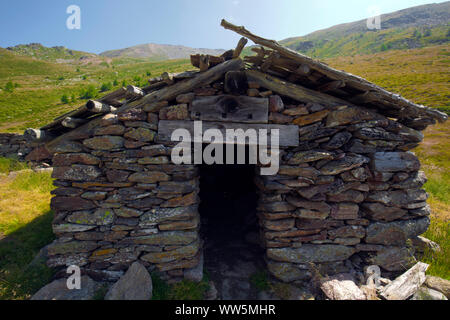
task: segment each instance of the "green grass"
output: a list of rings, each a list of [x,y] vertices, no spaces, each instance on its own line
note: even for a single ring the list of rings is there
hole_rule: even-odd
[[[0,48],[0,99],[0,132],[20,132],[29,127],[40,127],[50,122],[57,116],[74,109],[86,103],[86,99],[97,98],[110,92],[104,90],[114,90],[123,85],[131,84],[141,86],[147,85],[148,75],[158,76],[165,72],[178,72],[193,69],[188,60],[175,60],[159,62],[153,62],[141,59],[121,59],[113,60],[109,63],[90,63],[86,64],[72,63],[56,63],[51,59],[45,60],[39,60],[23,55],[18,55],[7,50]],[[10,92],[3,90],[9,82],[19,85]],[[68,101],[61,102],[63,96],[72,98]]]
[[[426,274],[440,277],[445,279],[450,280],[450,227],[449,222],[438,218],[433,218],[430,226],[426,233],[423,236],[439,244],[440,246],[440,251],[435,253],[430,250],[426,251],[422,260],[430,265],[429,269],[428,269]]]
[[[53,189],[52,180],[49,173],[37,173],[30,171],[24,171],[14,178],[0,177],[0,300],[9,299],[27,299],[39,289],[50,281],[54,271],[46,266],[44,259],[38,259],[31,264],[34,258],[41,248],[50,243],[54,238],[51,224],[54,216],[49,207],[50,196],[50,190]],[[8,170],[12,170],[11,165]]]
[[[445,26],[423,27],[393,28],[380,30],[360,32],[356,32],[345,34],[336,30],[332,32],[319,31],[305,37],[290,38],[280,43],[293,49],[315,58],[327,58],[341,56],[345,56],[364,55],[377,53],[389,50],[401,50],[428,47],[446,43],[450,41],[448,34],[450,26]]]
[[[267,271],[266,270],[262,270],[255,273],[250,276],[250,281],[251,285],[255,287],[258,291],[264,291],[269,289],[270,288],[269,279],[269,275]]]
[[[4,174],[8,174],[12,171],[17,171],[22,170],[28,168],[26,164],[15,159],[0,157],[0,173]]]
[[[208,276],[206,271],[204,277],[200,283],[192,282],[194,281],[185,280],[172,284],[168,284],[166,281],[162,280],[158,273],[155,272],[151,274],[153,285],[153,295],[152,300],[203,300],[206,292],[209,288],[209,284]]]

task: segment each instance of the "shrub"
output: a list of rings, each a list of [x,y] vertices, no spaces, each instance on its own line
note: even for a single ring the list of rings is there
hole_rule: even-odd
[[[107,82],[109,83],[103,83],[100,89],[100,92],[104,92],[108,91],[112,89],[112,87],[111,83]]]
[[[65,94],[64,93],[61,97],[61,103],[63,104],[67,104],[69,103],[69,99],[67,95]]]
[[[82,99],[91,99],[95,97],[97,93],[97,92],[96,88],[92,85],[91,85],[86,88],[86,89],[81,92],[80,97]]]
[[[7,83],[6,84],[4,88],[5,91],[8,92],[12,93],[14,90],[15,86],[12,81],[10,81]]]

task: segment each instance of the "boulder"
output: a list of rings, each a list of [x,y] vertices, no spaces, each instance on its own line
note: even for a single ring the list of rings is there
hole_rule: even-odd
[[[427,286],[422,286],[413,296],[410,300],[448,300],[446,296],[442,293],[436,290],[426,287]]]
[[[433,276],[427,276],[424,284],[428,287],[432,289],[436,290],[442,293],[448,298],[450,298],[450,281],[448,280]]]
[[[349,274],[340,274],[327,278],[321,281],[320,288],[329,299],[334,300],[366,300],[366,297],[362,290],[356,285],[353,277]]]
[[[96,291],[100,288],[100,284],[97,283],[87,276],[81,276],[81,290],[76,289],[70,290],[67,287],[67,279],[62,279],[56,280],[42,288],[34,295],[32,296],[31,300],[93,300]]]
[[[150,275],[144,266],[138,262],[134,262],[123,276],[110,288],[105,297],[105,300],[150,300],[152,297],[152,280]]]

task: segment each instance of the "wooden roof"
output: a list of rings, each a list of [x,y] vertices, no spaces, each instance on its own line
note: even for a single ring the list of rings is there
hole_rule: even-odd
[[[323,63],[284,47],[275,41],[262,38],[251,33],[243,27],[238,27],[222,19],[222,26],[243,36],[234,50],[229,50],[219,57],[195,55],[191,57],[192,64],[200,69],[200,71],[189,71],[178,74],[164,73],[161,77],[149,80],[149,86],[142,88],[131,86],[119,89],[103,97],[97,101],[91,101],[75,110],[60,116],[39,130],[29,129],[24,133],[32,139],[50,140],[50,146],[62,139],[69,139],[80,136],[80,131],[86,134],[96,126],[102,114],[115,113],[132,108],[143,107],[148,110],[155,108],[161,103],[173,100],[180,94],[186,93],[220,79],[229,71],[245,70],[248,80],[257,82],[263,87],[283,96],[287,96],[299,101],[335,106],[342,105],[357,106],[372,109],[385,116],[395,119],[400,123],[417,130],[423,130],[429,125],[446,121],[448,117],[445,113],[411,102],[397,94],[392,93],[362,78],[343,71],[336,70]],[[245,57],[243,62],[239,57],[247,41],[246,37],[262,47],[251,48],[257,55]]]

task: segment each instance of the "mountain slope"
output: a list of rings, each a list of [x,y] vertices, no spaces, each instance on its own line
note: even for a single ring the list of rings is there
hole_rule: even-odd
[[[226,50],[216,49],[207,49],[199,48],[199,49],[176,45],[163,45],[150,43],[117,50],[106,51],[100,54],[102,56],[112,58],[122,58],[126,57],[135,58],[144,58],[156,61],[160,60],[179,59],[185,59],[189,58],[191,54],[202,53],[200,54],[221,55]]]
[[[381,15],[381,30],[368,30],[365,20],[338,25],[327,29],[317,31],[305,36],[289,38],[279,42],[292,49],[314,57],[323,58],[341,55],[368,54],[394,49],[410,49],[442,44],[450,42],[450,1],[442,3],[418,6],[387,14]]]

